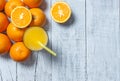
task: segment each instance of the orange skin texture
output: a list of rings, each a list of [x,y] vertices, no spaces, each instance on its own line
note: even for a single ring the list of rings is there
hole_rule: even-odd
[[[16,41],[14,42],[19,42],[23,40],[23,36],[26,29],[25,28],[19,29],[21,28],[18,28],[11,23],[10,23],[7,28],[7,34],[11,40]]]
[[[11,43],[7,35],[0,33],[0,54],[4,54],[8,52],[12,44]]]
[[[21,0],[7,0],[10,1],[23,1]]]
[[[44,0],[23,0],[23,1],[28,7],[32,8],[36,8],[40,6],[43,1]]]
[[[9,18],[11,15],[11,13],[14,8],[18,6],[24,6],[24,3],[18,0],[13,1],[13,0],[12,1],[8,1],[5,6],[5,12]]]
[[[18,62],[22,62],[26,60],[27,60],[31,53],[31,51],[27,48],[25,46],[23,42],[18,42],[14,44],[13,44],[10,50],[10,56],[13,60]]]
[[[6,1],[7,0],[0,0],[0,10],[1,12],[4,8]]]
[[[0,32],[4,32],[6,30],[9,23],[9,21],[7,17],[4,13],[0,12]]]
[[[30,11],[32,15],[33,18],[31,22],[30,26],[43,26],[44,25],[46,21],[46,17],[44,13],[41,9],[37,8],[34,8],[30,9]]]

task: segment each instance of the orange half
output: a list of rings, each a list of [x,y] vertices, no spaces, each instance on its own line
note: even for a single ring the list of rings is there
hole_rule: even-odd
[[[11,15],[11,20],[14,25],[19,28],[25,28],[26,27],[31,23],[32,17],[30,10],[29,11],[26,7],[20,6],[18,6],[12,10]]]
[[[55,21],[59,23],[64,23],[65,22],[70,18],[71,14],[71,9],[67,3],[65,2],[57,2],[52,6],[51,11],[52,12],[50,12],[53,19]]]

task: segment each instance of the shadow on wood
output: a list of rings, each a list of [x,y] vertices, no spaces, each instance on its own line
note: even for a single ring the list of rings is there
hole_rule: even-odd
[[[52,47],[55,52],[56,52],[57,56],[56,57],[52,57],[52,63],[60,64],[62,61],[62,47],[58,45],[52,44]]]
[[[47,8],[48,5],[47,3],[46,0],[43,0],[42,4],[40,5],[40,9],[42,9],[44,13]],[[49,28],[50,26],[49,26],[49,21],[48,21],[47,16],[46,16],[46,22],[45,22],[45,25],[43,27],[46,31],[49,30]],[[46,14],[45,14],[46,15]]]
[[[9,55],[10,54],[3,54],[5,55],[0,55],[1,58],[9,60],[7,59],[11,59]]]
[[[47,0],[43,0],[42,4],[40,6],[40,10],[41,8],[44,12],[46,10],[48,5],[46,1]]]
[[[51,24],[49,22],[46,16],[46,21],[44,26],[42,27],[47,31],[48,31],[50,27],[49,25]]]
[[[50,60],[52,59],[50,58],[48,58],[50,56],[52,56],[49,52],[44,49],[40,51],[41,53],[46,55],[49,56],[47,58]],[[47,47],[52,50],[54,51],[52,48],[52,44],[49,40],[47,46]],[[53,57],[54,57],[54,56],[53,55]]]
[[[36,54],[32,52],[31,56],[25,61],[20,63],[22,64],[21,65],[28,67],[32,67],[34,64],[36,60],[37,62],[37,54]]]
[[[75,20],[74,12],[73,14],[72,12],[71,16],[67,22],[63,23],[59,23],[59,25],[62,25],[64,27],[68,27],[73,24],[74,24]]]

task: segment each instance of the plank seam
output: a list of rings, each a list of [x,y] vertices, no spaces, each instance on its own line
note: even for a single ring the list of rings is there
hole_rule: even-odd
[[[120,0],[119,1],[119,29],[120,27]]]
[[[12,74],[10,70],[9,66],[8,64],[8,68],[10,75],[12,79],[12,81],[14,81],[12,75]]]
[[[1,81],[3,81],[1,69],[0,72]]]
[[[36,75],[38,62],[38,55],[37,53],[37,57],[35,65],[35,72],[34,77],[34,81],[36,81]]]
[[[18,81],[18,77],[17,68],[17,61],[16,63],[16,81]]]
[[[87,56],[87,0],[85,0],[85,81],[88,81],[88,74],[87,67],[88,65],[87,60],[88,62],[87,58],[88,54]]]
[[[53,70],[53,64],[52,60],[53,62],[53,57],[51,55],[51,72],[52,70],[51,75],[51,81],[53,81],[53,72],[52,74]],[[53,51],[52,41],[53,43],[52,34],[52,28],[53,26],[52,18],[50,18],[51,22],[50,20],[51,24],[52,22],[51,27],[51,40],[52,38],[51,43],[51,48]],[[52,5],[52,0],[50,0],[50,8]]]

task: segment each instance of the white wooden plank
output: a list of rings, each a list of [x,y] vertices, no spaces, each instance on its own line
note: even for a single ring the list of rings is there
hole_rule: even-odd
[[[44,50],[40,51],[38,53],[38,59],[36,69],[36,81],[52,81],[52,69],[51,71],[52,67],[51,69],[52,65],[52,60],[51,62],[52,59],[50,54]],[[50,49],[51,47],[51,42],[52,38],[51,35],[52,31],[51,24],[50,9],[51,0],[44,0],[43,5],[42,3],[42,8],[44,11],[46,15],[47,19],[47,21],[45,27],[44,27],[48,34],[49,39],[47,47],[48,46]]]
[[[120,39],[119,33],[120,35],[119,26],[119,0],[87,0],[87,6],[86,4],[87,14],[87,57],[88,75],[88,81],[120,81],[120,54],[120,46],[119,37]]]
[[[85,0],[63,0],[65,1],[71,6],[72,12],[72,16],[71,18],[67,23],[63,24],[58,24],[53,21],[52,22],[52,46],[53,50],[57,53],[57,57],[52,57],[52,81],[85,81]],[[57,0],[52,0],[52,5],[55,1]]]
[[[6,55],[0,56],[0,81],[16,81],[16,62],[14,62],[14,61],[10,59],[9,55],[8,54]]]
[[[31,57],[26,61],[21,63],[17,63],[17,81],[35,81],[35,69],[37,60],[37,56],[38,52],[32,52]]]
[[[33,52],[31,59],[25,63],[21,64],[18,64],[18,68],[17,71],[18,69],[17,75],[18,73],[18,81],[50,81],[51,77],[51,55],[49,55],[46,51],[42,50],[43,51]],[[50,31],[51,33],[49,26],[50,28],[49,15],[49,10],[48,12],[50,5],[49,7],[50,3],[50,0],[44,0],[40,8],[44,11],[47,17],[47,21],[45,27],[44,27],[46,30],[48,34],[49,38],[51,38],[50,35],[51,37]],[[47,45],[50,46],[50,44]]]

